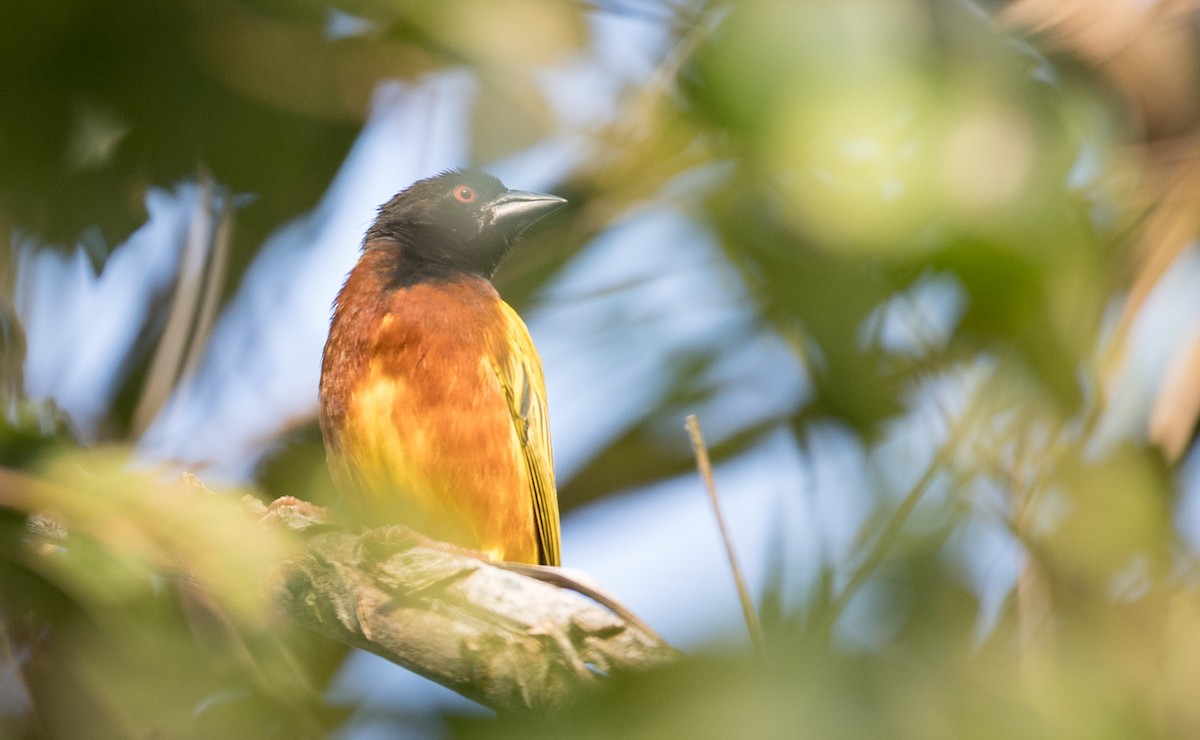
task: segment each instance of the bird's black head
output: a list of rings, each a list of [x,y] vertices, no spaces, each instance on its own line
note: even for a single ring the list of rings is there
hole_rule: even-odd
[[[367,248],[397,248],[397,279],[403,284],[465,272],[490,278],[515,241],[528,227],[566,202],[556,196],[507,189],[497,178],[479,170],[451,170],[414,183],[380,207],[378,216],[366,235]]]

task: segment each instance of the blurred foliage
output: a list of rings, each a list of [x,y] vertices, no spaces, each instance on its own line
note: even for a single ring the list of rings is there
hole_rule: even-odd
[[[99,228],[101,236],[92,246],[98,260],[144,219],[142,192],[150,185],[167,186],[205,168],[234,193],[254,193],[256,202],[241,214],[233,267],[240,272],[270,229],[308,210],[327,186],[353,140],[377,82],[468,62],[492,73],[482,79],[490,108],[518,118],[523,125],[481,127],[475,145],[492,158],[535,141],[545,116],[530,89],[531,64],[553,60],[580,41],[580,14],[566,2],[436,3],[351,2],[338,9],[326,3],[222,0],[189,2],[67,0],[50,6],[30,0],[19,0],[0,11],[0,88],[6,96],[0,119],[0,215],[50,242],[71,245],[85,232]],[[328,32],[334,12],[354,13],[364,32],[337,37]]]
[[[731,4],[470,2],[268,0],[69,2],[9,4],[0,14],[0,222],[54,242],[91,244],[96,261],[142,220],[143,189],[205,172],[231,191],[257,198],[240,210],[230,268],[235,284],[269,230],[313,206],[347,151],[378,80],[466,65],[480,84],[472,128],[476,159],[489,162],[545,139],[555,125],[537,73],[587,50],[589,13],[664,22],[668,40],[653,78],[621,90],[614,119],[589,131],[586,152],[556,190],[572,203],[499,273],[505,297],[524,306],[575,256],[631,212],[670,204],[703,226],[719,246],[720,269],[744,291],[753,330],[782,339],[811,379],[812,396],[713,438],[716,458],[731,459],[784,427],[811,458],[814,429],[846,429],[867,453],[870,509],[848,554],[822,553],[815,582],[796,604],[783,571],[763,596],[771,647],[764,661],[734,654],[698,657],[653,676],[614,676],[613,689],[556,718],[457,719],[449,730],[465,736],[623,736],[1189,737],[1200,733],[1197,563],[1175,520],[1178,467],[1142,438],[1108,440],[1099,433],[1132,316],[1199,226],[1196,62],[1197,28],[1191,7],[1097,1],[975,4],[953,0],[743,0]],[[340,651],[275,624],[253,585],[280,550],[226,501],[164,487],[110,455],[81,453],[55,411],[6,399],[0,461],[23,477],[4,480],[0,571],[10,663],[21,664],[36,711],[4,708],[5,730],[51,735],[319,735],[346,719],[321,703]],[[565,483],[563,508],[690,471],[690,453],[674,422],[716,393],[707,378],[741,338],[717,337],[670,360],[665,390]],[[328,500],[318,432],[311,424],[280,443],[258,472],[265,491]],[[984,615],[968,562],[980,527],[998,530],[1019,563],[1016,583],[994,615]],[[937,421],[918,454],[879,455],[901,424],[932,408]],[[961,307],[935,328],[908,304],[931,281],[947,287]],[[0,301],[6,392],[12,395],[22,346],[6,293]],[[67,519],[67,541],[49,544],[29,535],[28,516],[47,507]],[[211,596],[165,574],[175,567],[220,585]],[[907,316],[909,344],[899,347],[882,326]],[[327,30],[345,12],[357,31],[342,37]],[[13,494],[13,480],[37,482],[38,497]],[[1116,330],[1104,321],[1126,295]]]
[[[1115,287],[1106,277],[1104,244],[1118,234],[1098,234],[1086,216],[1093,185],[1069,188],[1070,172],[1084,148],[1115,145],[1100,98],[1086,86],[1044,80],[1038,69],[1049,64],[987,26],[963,4],[852,2],[839,4],[741,2],[698,56],[692,97],[705,125],[720,130],[739,164],[734,174],[709,197],[707,209],[736,264],[757,283],[766,315],[786,329],[798,322],[821,363],[818,413],[831,413],[867,431],[897,410],[898,390],[912,377],[890,371],[876,352],[862,352],[858,329],[887,296],[930,269],[953,274],[970,298],[954,341],[969,350],[998,349],[1029,364],[1068,405],[1079,402],[1076,375],[1082,355],[1095,343],[1101,310]],[[953,348],[929,359],[936,363],[962,356]]]
[[[0,470],[5,508],[0,531],[0,597],[5,655],[21,669],[4,680],[6,736],[99,737],[161,736],[190,737],[251,733],[257,736],[314,735],[339,720],[339,712],[316,701],[345,650],[316,641],[280,620],[270,604],[264,583],[292,547],[277,528],[262,527],[233,497],[210,492],[195,482],[164,485],[155,471],[132,472],[127,454],[114,449],[46,455],[28,473]],[[24,717],[12,711],[23,700],[33,704]]]

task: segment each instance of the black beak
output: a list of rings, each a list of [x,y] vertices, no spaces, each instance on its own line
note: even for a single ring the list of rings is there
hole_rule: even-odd
[[[509,190],[484,206],[484,210],[490,217],[491,223],[514,236],[518,235],[544,217],[567,203],[565,199],[552,195],[516,190]]]

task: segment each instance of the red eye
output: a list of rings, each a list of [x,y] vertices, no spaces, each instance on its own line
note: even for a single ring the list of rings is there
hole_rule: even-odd
[[[463,203],[472,203],[476,198],[476,193],[473,188],[464,184],[456,186],[453,190],[453,194],[456,200]]]

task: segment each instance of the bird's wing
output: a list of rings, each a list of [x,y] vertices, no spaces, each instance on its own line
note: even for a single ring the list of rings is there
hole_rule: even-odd
[[[496,366],[497,374],[506,396],[529,477],[539,555],[542,564],[557,566],[560,562],[560,524],[549,429],[545,386],[540,360],[525,324],[511,307],[501,301],[508,346],[507,359]]]

